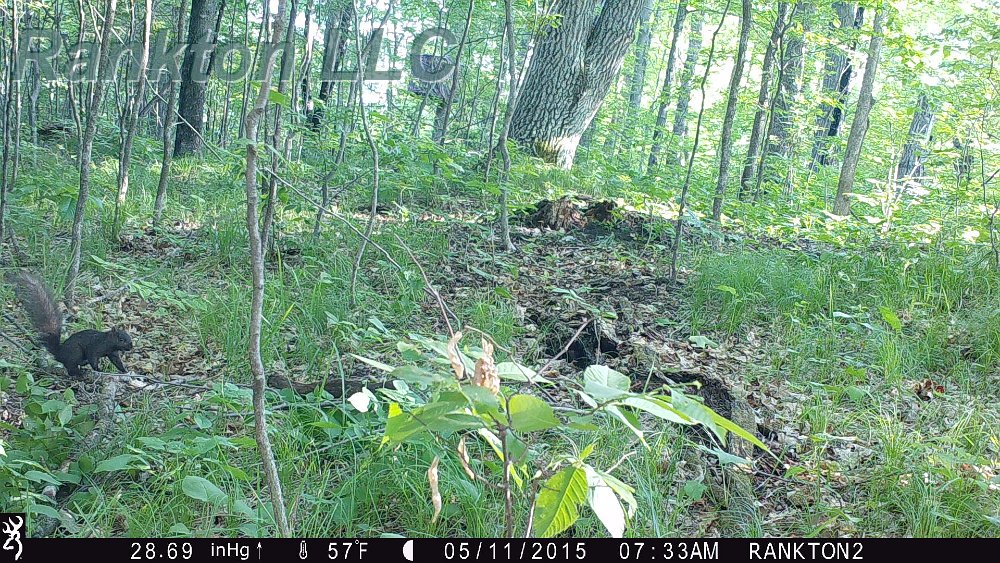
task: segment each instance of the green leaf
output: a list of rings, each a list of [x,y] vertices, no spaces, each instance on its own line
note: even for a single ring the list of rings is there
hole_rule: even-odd
[[[24,475],[25,478],[31,481],[40,483],[45,482],[54,485],[59,486],[63,483],[51,475],[47,473],[35,470],[29,470]]]
[[[552,381],[539,375],[533,370],[524,366],[511,362],[499,362],[496,366],[500,378],[514,381],[552,384]]]
[[[880,306],[879,311],[883,319],[894,331],[899,332],[902,330],[902,323],[894,311],[888,307]]]
[[[587,471],[588,484],[587,501],[593,511],[612,537],[617,538],[623,537],[625,529],[625,514],[620,501],[610,486],[604,482],[600,475],[592,471]]]
[[[613,405],[606,405],[604,410],[620,420],[622,422],[639,438],[642,443],[648,447],[644,439],[644,435],[642,431],[637,417],[631,412],[624,411]]]
[[[695,424],[694,420],[682,413],[666,402],[649,396],[638,395],[636,396],[628,397],[620,401],[621,404],[633,407],[644,411],[664,420],[678,424],[691,425]]]
[[[579,506],[586,500],[588,487],[586,474],[584,470],[577,467],[567,467],[550,477],[543,485],[536,499],[535,516],[532,527],[535,537],[553,537],[564,531],[576,522],[579,517]]]
[[[719,344],[708,338],[702,335],[695,335],[689,337],[689,341],[695,346],[702,349],[709,348],[715,348],[719,346]]]
[[[761,449],[766,452],[771,453],[767,446],[755,436],[735,423],[713,411],[707,405],[705,408],[711,413],[713,420],[717,425],[750,442]]]
[[[584,390],[587,394],[599,401],[607,401],[627,395],[631,385],[631,380],[626,376],[605,366],[594,365],[587,368],[583,373]]]
[[[182,489],[185,495],[191,498],[212,504],[218,506],[228,501],[228,495],[211,482],[201,477],[195,476],[186,476],[182,482]]]
[[[512,427],[519,432],[534,432],[558,426],[560,422],[556,417],[551,406],[537,397],[522,394],[512,397],[509,404]]]
[[[282,93],[275,89],[271,89],[268,94],[268,100],[273,103],[280,105],[284,107],[289,107],[291,102],[291,98],[286,94]]]
[[[96,467],[95,472],[105,472],[118,471],[130,468],[131,462],[141,459],[137,456],[132,454],[123,454],[101,461]]]
[[[733,297],[737,297],[738,293],[736,289],[730,286],[724,285],[716,286],[716,289],[723,292],[731,294]]]
[[[417,386],[421,388],[425,388],[435,383],[446,380],[440,373],[427,370],[414,366],[402,366],[392,370],[390,376],[394,379],[400,379],[406,382]]]
[[[28,508],[27,513],[40,514],[59,521],[63,520],[61,514],[55,509],[47,505],[35,504],[31,504]]]
[[[349,354],[353,357],[377,369],[390,373],[396,369],[394,367],[384,363],[368,358],[354,354]]]
[[[722,465],[734,464],[735,465],[745,465],[747,466],[752,465],[752,462],[744,458],[716,448],[710,448],[699,444],[698,448],[706,452],[716,456]]]
[[[671,405],[678,411],[687,417],[704,425],[724,442],[725,440],[725,432],[718,428],[713,417],[714,411],[702,403],[691,399],[683,393],[676,390],[671,390]]]

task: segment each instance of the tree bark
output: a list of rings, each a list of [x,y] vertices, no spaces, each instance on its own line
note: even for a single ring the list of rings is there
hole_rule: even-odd
[[[163,148],[160,171],[154,208],[153,227],[158,228],[162,218],[168,185],[173,153],[172,148],[172,142],[176,121],[176,115],[178,84],[182,78],[171,76],[167,97],[166,110],[162,135]],[[185,41],[185,26],[187,11],[187,0],[180,0],[177,25],[176,41]]]
[[[775,96],[769,129],[770,133],[767,146],[767,155],[787,160],[792,151],[792,135],[794,127],[793,104],[800,94],[802,76],[804,68],[804,40],[803,33],[806,28],[806,18],[802,18],[803,22],[803,30],[791,29],[783,39],[784,45],[782,56],[778,90]],[[805,13],[800,1],[792,12],[801,16]]]
[[[446,137],[455,95],[460,83],[460,73],[463,55],[472,21],[473,10],[475,5],[475,0],[469,0],[469,6],[462,34],[457,49],[451,83],[447,98],[444,102],[440,119],[440,127],[436,122],[435,127],[437,145],[443,145]]]
[[[659,98],[659,104],[656,122],[653,133],[653,140],[648,161],[648,167],[652,168],[657,165],[659,153],[661,149],[662,138],[667,119],[667,111],[670,101],[670,89],[672,81],[673,69],[677,51],[678,41],[682,31],[687,13],[688,0],[679,0],[673,26],[672,37],[666,64],[666,71]],[[700,49],[701,38],[699,36],[697,40]],[[688,96],[690,96],[690,81],[689,77]]]
[[[597,19],[593,17],[599,0],[554,0],[550,13],[561,17],[558,27],[546,29],[540,32],[527,72],[511,126],[510,136],[538,156],[565,169],[571,169],[580,138],[591,122],[622,66],[628,48],[633,40],[644,0],[605,0]]]
[[[882,27],[886,17],[886,8],[881,4],[876,12],[859,99],[846,146],[844,159],[839,179],[834,211],[838,215],[848,215],[850,211],[849,193],[853,187],[865,135],[869,125],[869,118],[873,103],[872,93],[881,51],[884,39]]]
[[[751,0],[742,0],[742,9],[739,42],[733,71],[729,87],[728,100],[722,130],[722,135],[720,143],[720,163],[712,214],[713,220],[720,221],[724,197],[727,188],[732,149],[732,132],[738,101],[739,90],[746,58],[750,29],[752,25],[752,9]]]
[[[764,127],[769,105],[774,66],[778,45],[786,30],[786,20],[788,9],[788,3],[783,1],[778,3],[775,22],[771,32],[762,62],[761,81],[746,159],[741,176],[738,195],[741,200],[747,191],[750,183],[757,171],[757,162],[762,143]]]
[[[924,173],[924,161],[926,157],[926,144],[930,135],[934,119],[934,114],[927,93],[920,93],[909,130],[907,142],[904,146],[896,174],[897,180],[915,180],[919,183]]]
[[[682,244],[684,231],[684,224],[688,194],[691,184],[694,161],[699,145],[706,102],[706,92],[705,88],[711,69],[716,47],[716,41],[728,15],[733,0],[727,0],[718,24],[712,35],[704,73],[701,78],[700,85],[700,105],[697,117],[691,155],[687,162],[684,182],[682,187],[678,204],[678,211],[671,251],[670,283],[676,283],[678,276],[678,261],[680,248]]]
[[[499,202],[501,239],[504,251],[513,251],[515,245],[511,242],[508,209],[508,189],[507,184],[511,167],[511,159],[507,145],[514,114],[519,102],[519,79],[516,64],[516,45],[512,4],[512,0],[505,0],[505,35],[507,43],[507,70],[509,78],[509,91],[507,109],[498,142],[502,160],[502,169],[499,180],[501,193]]]
[[[641,107],[641,101],[648,61],[649,50],[652,38],[652,24],[654,8],[654,0],[645,0],[640,17],[640,29],[635,49],[636,61],[630,82],[629,97],[629,105],[633,112],[637,112]]]
[[[4,106],[3,119],[3,133],[2,166],[0,166],[0,251],[6,231],[6,217],[8,204],[7,199],[16,179],[16,160],[11,153],[17,151],[18,147],[12,143],[11,132],[18,127],[15,122],[20,122],[19,94],[20,84],[17,80],[15,59],[19,46],[19,31],[20,23],[18,4],[16,0],[11,3],[10,21],[11,25],[11,36],[10,49],[6,60],[8,74],[4,93],[6,98]]]
[[[185,53],[181,70],[182,78],[180,89],[178,110],[180,117],[176,130],[174,150],[174,158],[202,152],[203,144],[205,104],[208,81],[197,76],[207,64],[202,55],[203,51],[193,47],[200,42],[212,43],[212,48],[217,39],[214,35],[215,25],[220,11],[216,0],[191,0],[191,8],[189,24],[189,48]]]
[[[253,377],[253,404],[255,419],[255,438],[262,458],[264,474],[268,484],[277,528],[280,536],[288,538],[291,534],[286,513],[281,483],[268,434],[265,397],[266,376],[260,349],[262,329],[265,288],[264,279],[265,273],[258,214],[259,198],[257,183],[257,134],[260,121],[264,113],[271,87],[271,73],[268,68],[264,75],[253,107],[247,114],[244,126],[246,137],[246,156],[245,189],[247,201],[246,223],[248,231],[253,285],[249,333],[249,355]],[[286,0],[278,0],[277,12],[272,23],[272,42],[277,43],[281,38]],[[269,10],[266,3],[263,10]]]
[[[117,0],[106,0],[100,39],[97,49],[98,66],[96,80],[93,85],[86,118],[86,124],[80,147],[80,183],[72,229],[71,246],[71,261],[65,287],[64,300],[69,307],[75,303],[75,286],[80,269],[83,238],[83,227],[90,186],[90,179],[93,144],[96,135],[100,109],[103,99],[105,80],[108,72],[109,62],[108,50],[117,9]]]
[[[825,99],[820,106],[820,113],[817,119],[810,167],[814,169],[817,165],[829,165],[834,160],[830,154],[830,145],[833,138],[838,137],[842,128],[844,109],[853,73],[853,67],[847,54],[840,48],[832,47],[828,50],[820,96]],[[857,31],[862,26],[864,10],[853,3],[838,1],[832,5],[837,15],[840,29],[852,28]],[[852,39],[849,48],[853,50],[856,41]],[[836,29],[832,22],[831,30]]]
[[[112,228],[112,239],[117,240],[119,236],[121,227],[123,208],[129,188],[129,171],[132,149],[137,128],[140,111],[145,98],[145,92],[147,81],[146,76],[149,60],[153,12],[152,0],[145,0],[145,11],[143,27],[143,41],[138,68],[138,73],[136,89],[132,98],[128,103],[122,129],[124,133],[121,145],[117,179],[118,183],[118,189]]]
[[[342,8],[335,17],[330,17],[327,22],[327,26],[324,37],[324,50],[322,58],[321,76],[340,70],[346,52],[348,36],[346,32],[350,27],[353,16],[353,6],[349,5]],[[321,80],[318,96],[320,103],[314,108],[309,117],[310,128],[318,131],[322,121],[326,106],[329,102],[335,82],[327,80]]]
[[[702,43],[702,28],[703,18],[700,11],[696,10],[691,14],[689,31],[688,48],[681,76],[672,132],[673,136],[673,142],[668,154],[668,162],[675,164],[680,164],[680,147],[687,134],[687,118],[697,62],[700,55]]]

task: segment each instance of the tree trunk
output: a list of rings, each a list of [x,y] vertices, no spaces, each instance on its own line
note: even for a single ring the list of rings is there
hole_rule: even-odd
[[[124,135],[122,139],[117,178],[118,188],[114,216],[112,226],[112,240],[118,240],[121,226],[123,209],[129,187],[129,171],[132,149],[138,123],[139,115],[145,96],[147,70],[149,59],[153,12],[152,0],[145,0],[145,10],[143,28],[143,43],[139,63],[136,89],[132,98],[128,103],[122,129]]]
[[[511,126],[510,136],[540,157],[565,169],[571,168],[581,136],[591,122],[622,66],[628,48],[633,40],[644,0],[605,0],[597,18],[592,17],[600,0],[554,0],[550,12],[561,17],[558,27],[548,28],[540,32],[532,59],[529,64]]]
[[[286,514],[281,484],[270,441],[266,419],[265,389],[266,377],[260,349],[261,342],[265,288],[265,269],[258,214],[259,198],[257,183],[257,134],[259,123],[264,113],[271,87],[271,72],[264,73],[253,107],[247,114],[244,126],[246,137],[246,156],[245,189],[247,201],[246,222],[248,231],[253,285],[249,332],[249,355],[253,377],[253,407],[255,419],[255,438],[262,458],[264,474],[269,488],[274,515],[279,535],[288,538],[291,533]],[[286,0],[278,0],[277,11],[272,24],[271,42],[280,42]],[[266,3],[263,10],[269,10]]]
[[[261,229],[261,238],[266,257],[267,250],[271,248],[273,223],[277,202],[277,176],[281,161],[280,157],[282,142],[282,105],[275,105],[273,109],[273,129],[271,137],[271,164],[268,176],[267,199],[265,207]],[[280,95],[286,95],[290,86],[291,76],[294,67],[295,23],[298,5],[297,0],[289,0],[291,4],[282,52],[277,91]]]
[[[924,162],[927,151],[925,146],[929,138],[934,119],[934,113],[927,95],[923,93],[919,96],[909,130],[908,139],[903,149],[896,175],[897,180],[904,180],[912,179],[919,182],[924,173]]]
[[[330,73],[338,71],[342,65],[346,51],[348,34],[353,16],[353,6],[349,5],[341,9],[336,16],[328,19],[324,39],[324,50],[322,58],[321,76],[326,76]],[[310,128],[317,131],[321,125],[326,106],[329,102],[335,82],[328,80],[321,80],[318,96],[320,103],[314,108],[309,117]]]
[[[213,44],[217,39],[213,34],[220,9],[215,0],[191,0],[191,8],[189,24],[189,48],[185,53],[181,70],[182,78],[180,89],[178,112],[180,117],[176,130],[174,150],[174,158],[201,152],[203,146],[205,104],[208,80],[202,71],[207,65],[206,60],[208,51],[196,47],[200,42]]]
[[[11,40],[9,53],[6,59],[8,75],[4,90],[6,98],[4,105],[3,118],[3,132],[2,165],[0,169],[0,251],[4,240],[6,220],[8,193],[12,190],[16,175],[16,160],[11,153],[12,148],[16,152],[18,147],[12,143],[11,132],[18,127],[14,122],[20,120],[20,110],[18,105],[20,84],[16,75],[15,69],[18,65],[14,62],[19,48],[19,30],[20,26],[18,4],[15,0],[11,5],[10,21],[11,25]]]
[[[641,99],[645,81],[649,50],[652,38],[652,24],[654,8],[654,0],[645,0],[640,17],[640,29],[635,49],[636,59],[630,83],[629,96],[629,106],[634,113],[641,107]]]
[[[695,70],[702,46],[702,28],[703,18],[700,11],[696,10],[691,14],[687,54],[680,80],[677,103],[675,110],[673,128],[673,143],[668,155],[668,163],[679,164],[681,151],[680,146],[687,133],[687,117],[694,80]]]
[[[658,163],[658,155],[661,149],[661,140],[667,119],[667,111],[670,101],[670,88],[672,81],[673,68],[677,50],[678,40],[681,34],[687,13],[688,0],[679,0],[674,22],[671,42],[667,59],[665,75],[659,98],[659,105],[656,122],[653,134],[653,142],[648,160],[648,167],[653,168]],[[687,92],[689,98],[691,81],[689,77]],[[697,40],[700,49],[701,38],[699,36]],[[684,67],[687,72],[687,60]],[[689,49],[689,59],[691,50]],[[693,65],[691,70],[693,75]]]
[[[165,200],[168,184],[173,152],[171,149],[172,145],[172,139],[176,123],[176,114],[178,83],[181,77],[171,76],[167,98],[166,109],[162,134],[163,150],[156,199],[155,198],[153,225],[155,229],[159,227],[165,205]],[[177,42],[185,41],[185,25],[187,10],[187,0],[181,0],[178,12],[177,31],[175,38]]]
[[[794,128],[793,104],[799,96],[804,65],[804,33],[808,17],[803,17],[803,7],[801,2],[796,5],[794,12],[804,21],[802,30],[792,28],[785,38],[780,71],[780,80],[774,102],[769,129],[770,133],[767,148],[767,155],[787,160],[792,151],[792,135]]]
[[[729,87],[727,106],[723,123],[720,145],[720,163],[712,214],[713,220],[720,221],[724,196],[727,188],[732,149],[732,132],[738,101],[739,90],[746,58],[750,29],[752,25],[752,9],[751,0],[742,0],[742,9],[739,42],[733,71]]]
[[[442,107],[440,119],[435,119],[436,144],[443,145],[447,135],[447,131],[455,95],[460,83],[460,74],[463,55],[472,21],[473,10],[475,5],[475,0],[469,0],[469,6],[462,34],[457,49],[455,57],[454,68],[452,72],[450,87],[447,98],[444,102]]]
[[[108,50],[117,8],[117,0],[106,0],[100,39],[97,49],[98,66],[96,80],[93,84],[80,149],[80,184],[72,229],[71,254],[71,262],[67,278],[64,297],[67,305],[72,306],[75,301],[75,284],[80,271],[83,236],[83,227],[87,202],[89,194],[92,153],[94,140],[96,135],[100,109],[103,98],[106,77],[108,72],[109,60]]]
[[[516,63],[516,45],[512,4],[512,0],[505,0],[505,35],[507,43],[507,70],[509,78],[509,92],[507,108],[502,129],[499,137],[498,144],[502,160],[502,169],[499,180],[501,193],[499,202],[500,210],[500,217],[501,243],[505,251],[515,250],[510,235],[508,203],[508,189],[507,184],[511,167],[511,161],[507,144],[514,114],[519,103],[519,80]]]
[[[785,32],[788,7],[787,2],[779,2],[775,21],[763,59],[761,73],[761,81],[746,159],[741,176],[739,188],[739,196],[741,200],[747,191],[750,183],[756,172],[758,158],[763,138],[763,131],[768,110],[775,56],[778,49],[778,44]]]
[[[699,88],[701,93],[699,110],[697,116],[695,131],[690,157],[687,162],[684,182],[681,191],[678,204],[678,211],[671,251],[670,282],[675,283],[678,277],[678,261],[680,248],[683,241],[687,197],[691,184],[694,161],[699,145],[706,102],[706,83],[710,74],[718,37],[728,15],[733,0],[727,0],[718,24],[712,35],[704,72],[701,78]]]
[[[853,73],[853,69],[849,56],[841,49],[832,47],[828,50],[821,91],[821,96],[826,99],[820,104],[820,111],[816,124],[816,130],[811,159],[811,168],[821,165],[831,164],[834,160],[829,152],[832,139],[838,137],[842,128],[844,107]],[[838,17],[840,30],[851,27],[855,30],[860,29],[863,23],[864,8],[858,7],[853,3],[837,1],[832,5]],[[849,49],[853,50],[857,40],[852,39]],[[834,23],[830,23],[831,30],[835,29]]]
[[[850,200],[848,194],[852,189],[862,148],[863,141],[869,125],[869,118],[873,103],[872,93],[884,38],[882,27],[886,17],[886,8],[880,5],[875,15],[872,32],[859,99],[846,146],[844,159],[839,179],[834,211],[838,215],[848,215],[850,211]]]

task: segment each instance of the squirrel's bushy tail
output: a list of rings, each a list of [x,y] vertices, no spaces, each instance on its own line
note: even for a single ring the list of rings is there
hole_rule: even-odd
[[[22,303],[35,329],[39,332],[42,343],[50,353],[56,354],[60,347],[62,320],[56,301],[50,288],[36,275],[23,272],[10,274],[6,278],[14,286],[16,295]]]

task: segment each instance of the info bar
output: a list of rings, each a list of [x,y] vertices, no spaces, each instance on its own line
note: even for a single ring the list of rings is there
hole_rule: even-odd
[[[117,539],[22,539],[21,550],[0,550],[0,561],[68,561],[98,559],[108,562],[210,562],[214,563],[324,561],[403,563],[483,561],[602,562],[714,561],[734,563],[764,561],[851,561],[886,562],[910,559],[951,559],[958,554],[997,553],[1000,543],[997,539],[731,539],[595,539],[573,538],[541,539],[407,539],[403,538],[331,539],[227,539],[223,538]]]

